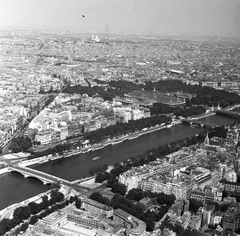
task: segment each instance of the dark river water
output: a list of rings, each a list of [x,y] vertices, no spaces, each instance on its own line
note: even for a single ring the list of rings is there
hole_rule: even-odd
[[[32,168],[72,181],[81,178],[86,175],[87,175],[90,169],[97,166],[102,166],[105,164],[109,165],[126,160],[150,149],[155,148],[161,145],[192,136],[205,129],[201,127],[195,128],[190,128],[188,124],[180,124],[170,128],[167,128],[143,135],[135,139],[125,141],[119,144],[106,146],[105,148],[83,154],[78,154],[74,156],[49,162],[39,165],[33,166]],[[12,204],[23,200],[43,192],[49,189],[49,185],[43,185],[41,181],[31,178],[25,178],[21,175],[16,173],[7,173],[0,176],[0,210]],[[226,125],[232,123],[236,119],[220,115],[209,116],[200,120],[219,125]],[[91,160],[95,157],[101,157],[96,160]]]

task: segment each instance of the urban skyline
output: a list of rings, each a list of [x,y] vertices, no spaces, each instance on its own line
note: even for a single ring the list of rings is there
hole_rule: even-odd
[[[240,18],[238,13],[240,10],[240,5],[239,1],[235,0],[228,1],[224,0],[207,0],[203,1],[197,0],[185,0],[181,1],[173,0],[153,0],[149,1],[143,0],[118,0],[114,1],[106,0],[87,0],[55,1],[23,0],[19,1],[13,0],[7,1],[3,0],[0,4],[0,28],[20,27],[31,27],[49,30],[57,29],[67,33],[82,33],[86,32],[91,33],[128,34],[174,35],[181,36],[203,36],[226,37],[240,37]]]

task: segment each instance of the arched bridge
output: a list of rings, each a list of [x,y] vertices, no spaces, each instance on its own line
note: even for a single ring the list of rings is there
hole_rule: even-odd
[[[218,110],[217,109],[216,114],[224,115],[239,119],[240,117],[240,113],[239,112],[235,112],[230,110]]]
[[[54,183],[59,182],[62,184],[69,186],[71,185],[71,182],[60,178],[43,172],[33,169],[27,168],[29,167],[24,167],[17,165],[13,165],[8,167],[9,171],[12,172],[12,171],[17,172],[21,174],[26,178],[28,177],[32,177],[38,179],[44,183],[45,184],[50,184]]]
[[[21,166],[16,164],[17,165],[11,165],[7,168],[11,172],[17,172],[21,174],[26,178],[30,177],[38,179],[44,183],[42,184],[49,184],[56,183],[60,182],[61,185],[64,185],[73,188],[78,191],[80,192],[84,192],[89,191],[89,188],[84,186],[79,185],[73,182],[60,178],[56,176],[51,175],[37,170],[26,167]]]
[[[190,125],[195,124],[196,124],[202,127],[207,126],[213,127],[213,128],[217,126],[216,124],[206,122],[197,120],[183,119],[182,118],[182,122],[189,123]]]

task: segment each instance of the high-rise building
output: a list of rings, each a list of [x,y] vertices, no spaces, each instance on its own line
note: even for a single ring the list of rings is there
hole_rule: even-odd
[[[240,170],[240,160],[235,159],[234,164],[234,170],[236,174],[238,174]]]
[[[220,178],[222,179],[226,178],[225,177],[227,166],[226,164],[221,164],[220,169]]]
[[[208,225],[210,224],[211,216],[211,215],[213,211],[213,207],[212,205],[208,205],[204,207],[203,210],[202,223],[203,227],[204,225]]]
[[[146,223],[133,216],[129,214],[121,209],[115,209],[113,215],[113,220],[119,223],[125,227],[126,227],[126,234],[124,235],[140,236],[144,236],[146,233]]]

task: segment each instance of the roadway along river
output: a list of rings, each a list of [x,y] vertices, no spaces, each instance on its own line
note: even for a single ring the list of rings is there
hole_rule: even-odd
[[[144,135],[132,140],[128,140],[118,144],[106,146],[105,148],[83,154],[78,154],[74,156],[45,163],[41,165],[34,166],[33,168],[71,181],[81,178],[88,173],[90,169],[97,166],[101,166],[105,164],[109,165],[126,160],[139,154],[149,149],[184,138],[190,137],[205,129],[203,128],[190,128],[188,124],[180,124],[171,128],[167,128],[150,133]],[[24,200],[42,192],[47,191],[49,187],[42,184],[42,182],[32,178],[25,178],[21,175],[16,173],[7,173],[0,176],[0,210],[11,204]],[[216,115],[207,117],[201,120],[211,123],[222,125],[229,124],[236,120],[225,116]],[[95,160],[91,160],[95,157],[101,157]]]

